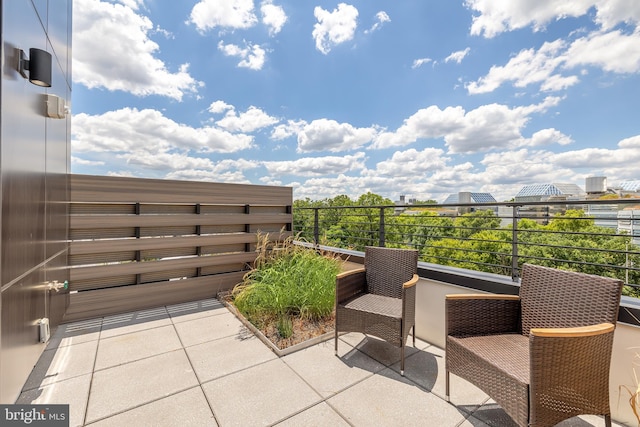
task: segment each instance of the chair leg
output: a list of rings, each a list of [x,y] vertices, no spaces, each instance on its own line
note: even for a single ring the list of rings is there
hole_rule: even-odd
[[[448,370],[446,370],[445,377],[445,398],[448,403],[450,400],[450,374]]]
[[[405,348],[404,343],[401,347],[401,368],[400,372],[401,376],[404,376],[404,362]]]
[[[338,332],[336,327],[335,329],[334,338],[335,342],[335,346],[334,351],[335,351],[335,355],[338,356]]]
[[[612,425],[611,415],[609,414],[604,416],[605,418],[605,426],[607,427],[611,427]]]
[[[412,328],[412,333],[413,345],[414,349],[416,345],[415,336],[415,323]]]

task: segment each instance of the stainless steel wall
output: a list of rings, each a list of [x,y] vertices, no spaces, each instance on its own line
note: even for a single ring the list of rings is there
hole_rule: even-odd
[[[57,293],[46,290],[46,283],[54,280],[67,281],[68,224],[67,203],[69,196],[68,174],[70,169],[70,115],[62,119],[46,118],[46,94],[58,96],[70,104],[71,92],[71,22],[72,0],[0,0],[1,16],[1,46],[2,76],[0,90],[0,190],[1,198],[0,221],[0,403],[13,403],[46,344],[39,344],[38,320],[48,316],[54,330],[61,319],[68,304],[68,294],[64,292]],[[52,53],[52,87],[46,88],[33,85],[18,73],[16,47],[28,52],[30,47],[42,49]]]

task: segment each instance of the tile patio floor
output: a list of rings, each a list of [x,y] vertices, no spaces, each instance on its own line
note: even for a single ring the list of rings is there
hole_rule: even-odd
[[[26,383],[17,403],[33,404],[59,403],[70,404],[71,426],[271,426],[515,426],[506,414],[481,391],[460,378],[452,376],[452,405],[444,400],[444,350],[417,339],[416,348],[407,347],[405,378],[399,376],[399,351],[379,340],[359,334],[348,334],[341,337],[338,358],[333,354],[333,339],[280,358],[251,333],[216,299],[201,301],[63,325],[58,328]],[[561,427],[604,426],[603,417],[581,417],[565,421]]]

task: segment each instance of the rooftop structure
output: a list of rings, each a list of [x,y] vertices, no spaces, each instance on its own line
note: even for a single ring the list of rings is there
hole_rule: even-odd
[[[640,192],[640,180],[631,180],[629,181],[624,181],[620,183],[620,189],[625,192],[633,192],[637,193]]]
[[[470,192],[462,192],[458,193],[451,194],[444,200],[443,204],[470,203],[495,203],[496,201],[494,197],[490,193]]]
[[[551,199],[584,199],[586,195],[585,191],[582,188],[575,184],[561,183],[552,183],[548,184],[536,184],[524,186],[515,196],[515,201],[523,201],[527,202],[540,201],[545,201]]]

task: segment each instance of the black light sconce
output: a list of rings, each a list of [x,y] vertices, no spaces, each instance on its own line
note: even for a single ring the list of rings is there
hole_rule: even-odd
[[[18,70],[24,78],[28,78],[30,82],[36,85],[44,87],[51,87],[52,69],[52,58],[51,54],[43,50],[35,48],[29,48],[29,59],[27,59],[24,51],[19,48]]]

